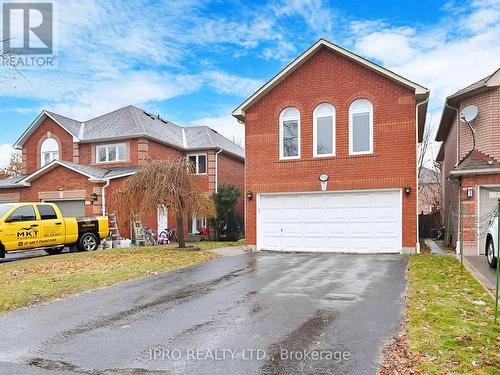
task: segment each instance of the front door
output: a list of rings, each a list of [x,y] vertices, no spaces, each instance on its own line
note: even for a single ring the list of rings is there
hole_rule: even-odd
[[[157,234],[159,235],[160,233],[168,228],[168,214],[167,209],[165,205],[162,205],[158,207],[157,214]]]
[[[26,205],[18,208],[11,213],[5,221],[4,227],[5,237],[5,248],[7,251],[33,248],[39,246],[38,244],[42,238],[42,236],[33,205]]]

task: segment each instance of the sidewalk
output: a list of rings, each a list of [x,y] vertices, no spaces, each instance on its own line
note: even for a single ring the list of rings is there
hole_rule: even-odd
[[[234,246],[232,247],[226,247],[210,250],[210,252],[212,252],[221,256],[232,256],[239,255],[247,253],[245,250],[244,246]]]
[[[450,253],[443,249],[439,246],[437,244],[434,240],[430,239],[425,239],[424,241],[427,246],[431,249],[431,253],[433,254],[440,255],[449,255]]]
[[[493,292],[495,291],[496,285],[496,269],[490,268],[488,264],[484,255],[474,256],[464,256],[464,264],[476,277],[486,288]]]

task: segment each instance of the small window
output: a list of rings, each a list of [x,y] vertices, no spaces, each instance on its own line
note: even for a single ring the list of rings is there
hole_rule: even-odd
[[[366,154],[373,153],[373,107],[370,101],[363,99],[358,99],[352,103],[349,109],[349,152],[351,155],[360,154]]]
[[[280,159],[291,159],[300,158],[300,112],[295,108],[285,108],[280,115],[279,133],[280,135]]]
[[[40,151],[41,157],[41,166],[43,166],[51,162],[51,161],[59,159],[59,145],[55,138],[47,138],[42,142]]]
[[[316,107],[313,113],[313,154],[315,157],[322,156],[335,156],[335,109],[330,103],[323,103]]]
[[[188,159],[192,166],[192,173],[197,174],[206,174],[207,172],[207,155],[205,154],[198,154],[196,155],[190,155],[189,154]]]
[[[24,206],[20,207],[10,214],[10,215],[7,220],[7,222],[17,222],[32,221],[36,220],[36,217],[34,209],[32,205],[27,205],[29,206]]]
[[[126,152],[126,143],[121,143],[119,144],[100,145],[96,147],[97,161],[99,163],[106,163],[115,162],[126,161],[127,157]]]
[[[57,215],[53,207],[49,205],[37,205],[41,220],[52,220],[57,219]]]

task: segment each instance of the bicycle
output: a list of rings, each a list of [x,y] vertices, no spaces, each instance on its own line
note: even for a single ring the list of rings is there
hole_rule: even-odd
[[[145,227],[143,230],[145,245],[148,246],[153,246],[158,244],[158,243],[155,238],[155,233],[151,228]]]
[[[160,233],[158,237],[158,243],[161,244],[169,244],[172,242],[177,242],[176,229],[175,227],[169,229],[165,229],[161,232]]]

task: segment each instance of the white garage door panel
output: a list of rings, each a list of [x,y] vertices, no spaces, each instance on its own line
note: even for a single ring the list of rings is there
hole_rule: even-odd
[[[357,252],[400,252],[402,245],[401,190],[379,191],[310,193],[259,195],[258,226],[258,249],[293,251],[334,251]]]

